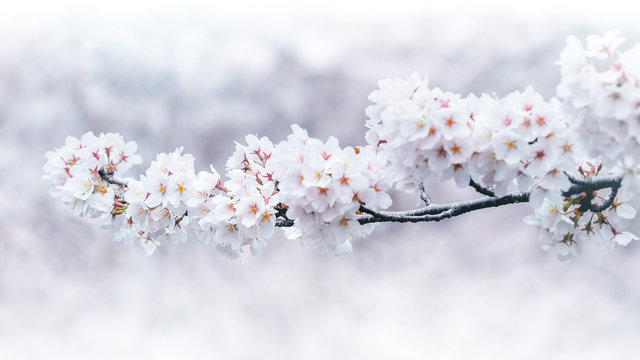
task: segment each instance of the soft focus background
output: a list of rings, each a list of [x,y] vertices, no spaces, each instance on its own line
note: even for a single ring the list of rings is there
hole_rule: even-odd
[[[42,177],[43,153],[63,144],[65,136],[112,131],[138,142],[146,167],[158,152],[169,152],[179,145],[196,156],[196,168],[205,169],[211,163],[221,170],[236,141],[248,133],[270,136],[275,143],[284,138],[293,122],[302,125],[315,137],[337,136],[342,144],[363,144],[366,98],[381,77],[409,75],[414,70],[429,76],[431,85],[458,92],[494,92],[501,96],[532,84],[547,98],[552,97],[560,75],[555,63],[569,33],[580,37],[614,28],[621,30],[631,45],[640,42],[639,10],[623,1],[579,2],[538,1],[521,5],[496,1],[470,6],[460,1],[416,4],[399,0],[380,8],[367,1],[270,2],[114,1],[105,4],[66,0],[54,2],[27,0],[0,6],[0,359],[469,359],[631,359],[640,357],[640,243],[611,253],[589,247],[577,262],[561,262],[538,247],[536,230],[521,222],[529,210],[526,204],[478,212],[437,224],[380,225],[372,237],[356,243],[354,253],[341,257],[313,253],[277,235],[263,255],[233,262],[219,258],[214,249],[195,241],[182,245],[165,244],[150,258],[117,243],[92,220],[72,217],[49,193]],[[429,187],[435,200],[442,202],[475,196],[448,183]],[[415,197],[396,193],[398,209],[416,206]]]

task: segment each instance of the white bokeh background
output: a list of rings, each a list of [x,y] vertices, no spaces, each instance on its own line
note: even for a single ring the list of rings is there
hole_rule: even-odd
[[[168,152],[181,145],[196,157],[196,167],[203,169],[211,163],[221,170],[234,142],[250,132],[270,136],[275,143],[285,137],[291,123],[299,123],[320,139],[335,134],[343,144],[363,144],[366,98],[380,77],[409,75],[414,70],[429,76],[432,85],[462,93],[496,92],[499,96],[532,84],[547,98],[552,97],[560,74],[555,63],[569,33],[582,37],[616,27],[634,44],[640,42],[639,10],[621,1],[589,2],[538,1],[527,5],[496,1],[470,6],[461,1],[417,3],[398,0],[381,8],[365,1],[286,2],[111,1],[107,4],[75,1],[28,1],[0,6],[0,359],[469,359],[631,359],[640,357],[640,247],[636,243],[610,254],[589,246],[578,262],[561,262],[538,247],[536,230],[523,224],[527,204],[486,210],[436,224],[380,225],[372,237],[355,244],[354,254],[338,257],[317,254],[277,235],[261,257],[245,256],[240,263],[220,259],[213,249],[194,241],[180,245],[165,244],[150,258],[115,242],[90,219],[76,219],[47,194],[47,184],[41,178],[45,151],[63,144],[65,136],[113,130],[138,143],[147,165],[157,152]],[[475,196],[448,183],[430,185],[432,197],[442,202]],[[415,197],[397,193],[397,208],[415,206]]]

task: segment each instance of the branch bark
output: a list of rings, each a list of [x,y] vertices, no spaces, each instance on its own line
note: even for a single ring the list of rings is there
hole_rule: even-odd
[[[487,191],[486,197],[465,201],[446,204],[431,204],[421,208],[404,211],[383,211],[377,212],[361,206],[360,211],[368,215],[358,219],[361,224],[384,222],[435,222],[467,213],[472,211],[511,204],[529,202],[530,192],[514,192],[501,197],[495,197],[492,191],[479,185],[474,186],[473,181],[470,185],[480,192]],[[612,192],[608,200],[599,206],[591,203],[593,197],[589,198],[588,209],[594,212],[600,212],[609,207],[613,202],[620,186],[622,178],[618,176],[605,176],[601,177],[594,177],[582,180],[569,177],[573,185],[562,195],[569,196],[584,193],[592,194],[596,190],[611,188]]]
[[[419,194],[421,199],[425,204],[425,206],[429,206],[432,202],[431,198],[430,198],[426,192],[424,187],[424,183],[421,182],[419,185],[419,189],[420,193]]]
[[[464,214],[475,210],[512,204],[525,202],[529,202],[529,193],[525,192],[516,192],[500,197],[494,197],[488,196],[467,201],[458,202],[447,204],[433,204],[423,208],[405,211],[389,212],[377,212],[361,207],[360,211],[369,215],[358,219],[361,224],[381,222],[397,222],[401,223],[410,222],[426,222],[439,221]]]
[[[481,185],[477,183],[472,179],[470,179],[470,183],[469,185],[475,189],[478,193],[488,196],[493,197],[495,197],[495,193],[494,193],[493,189],[484,187]]]
[[[117,185],[122,187],[123,188],[127,188],[127,184],[119,180],[117,180],[113,178],[114,173],[112,172],[108,172],[103,168],[101,168],[98,172],[98,173],[102,179],[106,181],[107,183]]]

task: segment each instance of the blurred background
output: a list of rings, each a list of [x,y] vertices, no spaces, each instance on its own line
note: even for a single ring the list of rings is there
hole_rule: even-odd
[[[0,330],[0,359],[428,359],[542,359],[619,359],[640,357],[640,243],[611,253],[589,246],[577,262],[561,262],[539,248],[536,230],[521,222],[529,210],[526,204],[477,212],[440,223],[379,225],[372,236],[355,244],[354,253],[340,257],[315,253],[277,235],[261,257],[244,256],[238,263],[219,258],[214,249],[194,241],[179,245],[164,244],[149,258],[115,242],[92,219],[75,218],[48,194],[47,184],[41,177],[45,151],[62,146],[67,135],[81,136],[85,131],[121,133],[127,140],[136,140],[146,164],[133,169],[141,173],[158,152],[169,152],[181,145],[196,157],[197,170],[213,165],[221,171],[236,142],[249,133],[269,136],[275,143],[285,138],[293,122],[307,128],[313,137],[337,136],[343,146],[364,144],[366,98],[381,77],[408,76],[413,70],[430,77],[431,85],[462,93],[496,93],[499,97],[532,84],[547,98],[553,97],[560,72],[555,63],[568,35],[584,36],[618,28],[630,40],[626,47],[640,42],[639,9],[623,1],[585,2],[538,1],[526,4],[492,1],[471,6],[459,1],[417,3],[401,0],[379,6],[367,1],[265,2],[111,1],[107,4],[65,0],[55,2],[27,0],[0,6]],[[433,200],[444,202],[476,196],[449,183],[429,186]],[[397,193],[395,208],[415,207],[416,196]]]

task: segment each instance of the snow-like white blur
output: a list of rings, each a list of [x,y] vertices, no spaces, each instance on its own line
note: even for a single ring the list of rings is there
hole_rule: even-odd
[[[355,244],[354,254],[338,257],[316,254],[277,236],[261,257],[243,257],[240,264],[218,258],[214,250],[194,241],[183,245],[165,244],[150,258],[117,244],[91,220],[74,218],[49,196],[41,169],[45,151],[63,144],[65,136],[104,131],[120,132],[128,140],[137,140],[147,165],[157,152],[168,152],[180,145],[196,156],[196,168],[205,169],[212,162],[219,170],[246,132],[270,136],[275,143],[287,134],[291,123],[300,123],[315,137],[337,136],[343,144],[364,144],[364,109],[379,77],[408,75],[414,70],[430,76],[432,86],[463,93],[496,92],[499,96],[532,83],[546,98],[552,96],[560,75],[555,63],[569,33],[581,37],[617,27],[631,44],[640,43],[636,9],[617,0],[598,3],[538,1],[529,4],[493,1],[468,8],[462,1],[421,4],[399,0],[384,8],[367,1],[320,1],[304,6],[297,2],[111,1],[108,5],[69,0],[57,2],[26,0],[0,8],[0,359],[427,359],[616,359],[640,357],[640,252],[638,243],[610,254],[590,247],[577,263],[562,263],[540,249],[535,230],[521,222],[529,207],[521,205],[479,212],[437,224],[381,225],[369,239]],[[439,202],[474,196],[447,184],[431,186],[431,195]],[[398,208],[415,206],[415,198],[399,194]]]

